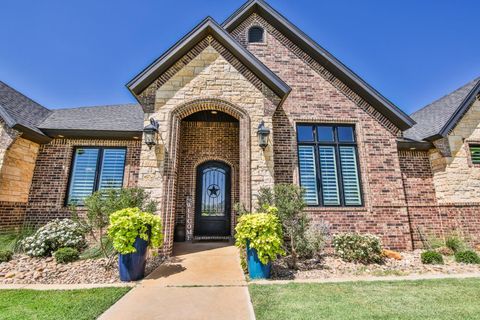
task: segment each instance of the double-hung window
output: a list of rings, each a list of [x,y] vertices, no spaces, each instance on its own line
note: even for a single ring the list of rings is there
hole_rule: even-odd
[[[118,189],[122,187],[123,183],[126,153],[126,148],[105,148],[79,147],[74,150],[74,154],[70,176],[70,181],[67,198],[67,204],[83,205],[83,200],[94,192],[99,190],[110,189]]]
[[[362,206],[361,186],[354,126],[348,125],[326,125],[298,124],[297,129],[298,151],[300,183],[305,190],[305,200],[308,206]]]

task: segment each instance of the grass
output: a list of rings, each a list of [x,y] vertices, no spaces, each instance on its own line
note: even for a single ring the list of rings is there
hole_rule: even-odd
[[[23,239],[31,235],[35,232],[35,228],[28,226],[24,226],[19,230],[5,231],[0,234],[0,250],[10,250],[15,252],[19,251],[20,247],[19,246],[19,242]]]
[[[56,291],[52,290],[45,291],[25,290],[0,290],[0,319],[34,319],[38,320],[45,319],[74,319],[78,320],[83,319],[95,319],[125,294],[131,289],[127,287],[121,287],[117,288],[102,288],[79,290],[60,290]]]
[[[306,319],[423,319],[480,319],[480,279],[446,279],[444,280],[398,281],[390,282],[357,282],[329,284],[249,285],[257,320]]]

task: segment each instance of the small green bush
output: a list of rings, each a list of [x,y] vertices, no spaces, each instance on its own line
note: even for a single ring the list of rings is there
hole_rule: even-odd
[[[345,261],[352,262],[357,262],[365,264],[376,263],[382,263],[384,258],[382,254],[382,248],[380,240],[377,236],[369,234],[346,233],[344,234],[339,234],[334,236],[333,240],[333,244],[336,254]]]
[[[421,260],[423,264],[444,264],[443,257],[440,253],[433,251],[426,251],[421,254]]]
[[[480,259],[479,255],[475,252],[470,250],[466,250],[464,251],[460,251],[456,253],[455,254],[455,261],[460,263],[473,264],[480,264]]]
[[[1,250],[0,253],[0,263],[3,262],[7,262],[11,260],[13,256],[13,252],[10,250]]]
[[[454,235],[447,237],[445,241],[445,246],[451,249],[455,253],[463,250],[466,249],[466,245],[462,238],[461,238],[457,236]]]
[[[79,259],[79,252],[77,249],[69,247],[65,247],[59,249],[52,254],[55,258],[57,263],[67,263],[75,261]]]

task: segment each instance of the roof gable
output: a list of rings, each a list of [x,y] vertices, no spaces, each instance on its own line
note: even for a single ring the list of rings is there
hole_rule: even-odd
[[[276,94],[281,98],[286,97],[290,91],[290,87],[262,63],[252,54],[242,46],[218,24],[212,18],[208,17],[150,65],[127,84],[127,88],[136,96],[144,90],[164,72],[202,40],[210,35],[227,49],[242,63],[261,80]]]
[[[415,112],[410,116],[418,123],[404,133],[405,137],[416,140],[425,140],[432,141],[446,136],[453,129],[475,100],[480,91],[480,77],[471,81],[458,89],[435,101]]]
[[[408,129],[415,123],[409,116],[369,85],[362,79],[304,33],[292,23],[270,6],[264,0],[250,0],[241,7],[221,24],[229,32],[231,32],[253,13],[256,13],[268,22],[329,71],[345,84],[402,130]]]

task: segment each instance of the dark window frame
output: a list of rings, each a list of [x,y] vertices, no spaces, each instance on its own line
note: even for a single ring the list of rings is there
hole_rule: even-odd
[[[363,187],[358,148],[356,129],[354,124],[324,123],[306,123],[300,122],[296,124],[295,132],[297,139],[297,167],[299,171],[299,182],[301,186],[299,147],[302,146],[313,146],[314,148],[317,192],[318,204],[307,204],[308,207],[364,207]],[[323,191],[321,176],[320,158],[319,151],[319,146],[333,146],[335,152],[336,172],[339,194],[339,205],[325,205]],[[349,146],[354,147],[355,153],[359,188],[360,204],[345,204],[345,198],[343,182],[343,177],[340,159],[340,146]],[[354,142],[339,142],[337,128],[340,127],[348,127],[352,128]],[[317,134],[317,127],[330,126],[333,128],[333,141],[320,141]],[[313,141],[300,141],[298,134],[298,126],[308,126],[312,127]]]
[[[65,192],[64,205],[66,207],[73,205],[83,208],[84,204],[73,204],[69,203],[69,199],[71,186],[72,182],[73,171],[75,163],[77,150],[80,149],[98,149],[97,161],[95,171],[95,175],[93,189],[92,194],[98,190],[100,180],[101,170],[104,154],[104,149],[120,149],[125,150],[125,160],[124,167],[122,173],[122,188],[125,176],[125,171],[127,160],[128,148],[121,146],[111,146],[113,147],[105,146],[75,146],[72,150],[72,154],[70,164],[68,179],[67,187]]]
[[[256,44],[265,43],[265,30],[264,28],[260,26],[254,25],[249,28],[247,34],[247,39],[248,43],[254,43]],[[252,41],[251,36],[251,34],[252,30],[260,30],[261,32],[261,40],[259,41]],[[256,40],[255,38],[254,40]]]

